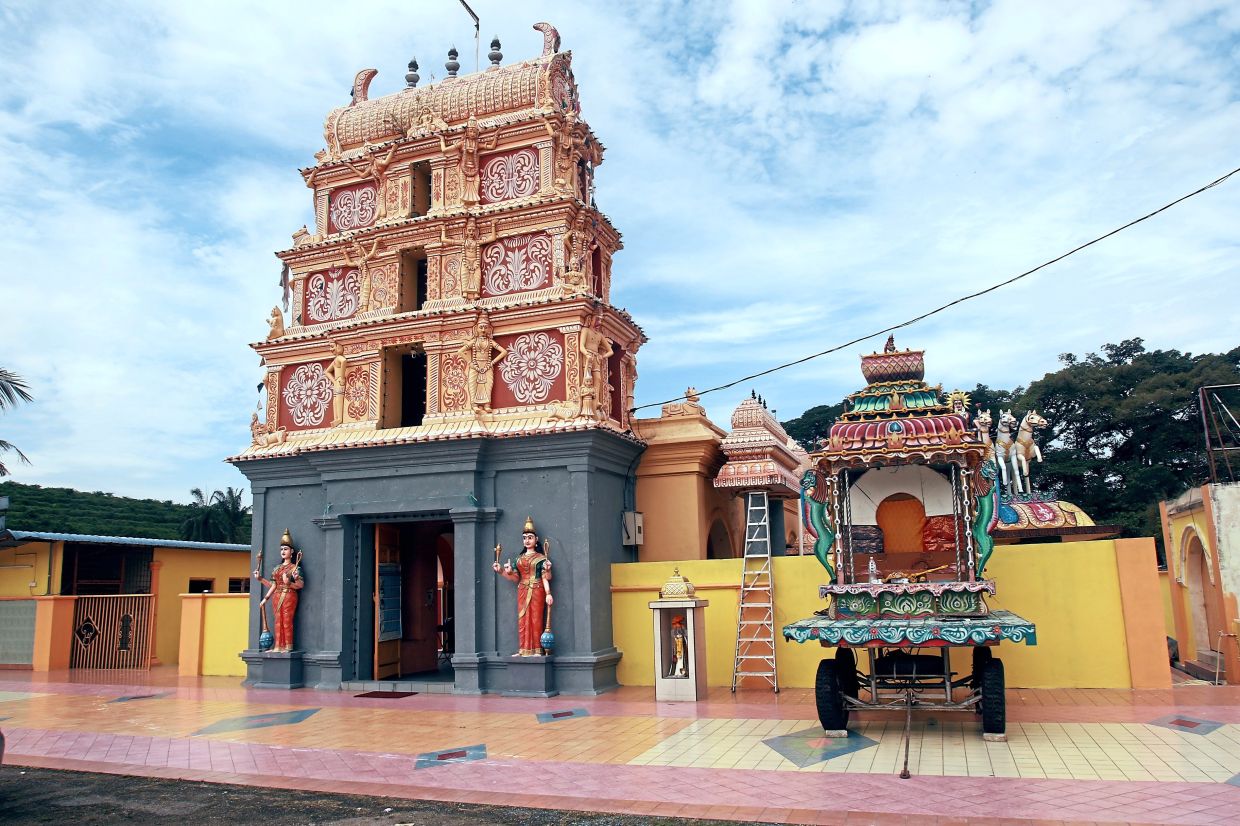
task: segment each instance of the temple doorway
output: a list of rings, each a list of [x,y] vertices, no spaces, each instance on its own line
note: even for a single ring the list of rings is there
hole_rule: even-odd
[[[454,649],[453,546],[453,525],[446,521],[374,524],[373,661],[368,664],[374,680],[388,680],[416,675],[423,679],[445,672],[451,678],[450,658]]]

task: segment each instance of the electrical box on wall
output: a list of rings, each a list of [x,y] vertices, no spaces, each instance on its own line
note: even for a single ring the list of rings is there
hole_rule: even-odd
[[[623,545],[644,545],[644,527],[643,514],[640,512],[623,512]]]

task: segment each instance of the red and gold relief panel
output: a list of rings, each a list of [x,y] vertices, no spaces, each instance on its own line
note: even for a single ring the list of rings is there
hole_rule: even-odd
[[[378,212],[377,190],[373,182],[364,182],[335,190],[330,194],[329,205],[329,233],[346,232],[370,226],[375,222]]]
[[[369,406],[374,388],[375,374],[370,363],[347,369],[345,383],[345,400],[347,419],[355,421],[371,418]]]
[[[482,253],[482,276],[481,293],[483,297],[499,296],[549,287],[552,282],[553,260],[553,242],[546,232],[513,236],[501,239],[485,246]]]
[[[538,405],[553,401],[563,401],[566,395],[564,335],[557,331],[536,331],[515,335],[497,336],[496,341],[508,351],[496,366],[492,405],[497,408],[527,405]]]
[[[481,165],[480,196],[480,203],[485,204],[520,198],[528,197],[537,193],[540,181],[538,152],[532,148],[525,148],[514,151],[485,156]]]
[[[443,412],[464,412],[470,408],[467,390],[466,361],[464,355],[448,354],[441,357],[440,362],[440,407]]]
[[[334,267],[324,271],[311,273],[305,280],[303,303],[303,316],[307,324],[325,323],[351,317],[360,310],[361,292],[361,275],[356,268]]]
[[[329,361],[317,361],[285,366],[280,370],[279,391],[279,426],[294,431],[329,426],[332,418],[333,382],[326,372]]]

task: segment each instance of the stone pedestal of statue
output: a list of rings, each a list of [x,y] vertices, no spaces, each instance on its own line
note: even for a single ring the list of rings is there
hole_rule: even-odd
[[[523,656],[516,655],[505,658],[506,668],[504,696],[535,697],[554,697],[559,693],[555,686],[554,658],[550,656]]]
[[[270,651],[260,654],[261,671],[259,680],[252,685],[256,688],[277,689],[288,689],[303,688],[303,651],[279,652]]]

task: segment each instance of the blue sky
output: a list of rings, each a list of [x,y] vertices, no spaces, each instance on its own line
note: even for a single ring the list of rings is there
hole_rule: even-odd
[[[624,235],[612,292],[651,336],[639,355],[638,405],[660,401],[827,348],[1020,272],[1196,188],[1240,164],[1240,5],[1223,2],[822,2],[476,3],[485,51],[498,33],[508,62],[540,52],[534,21],[552,21],[572,51],[586,118],[608,150],[597,177],[598,203]],[[0,202],[9,224],[0,238],[0,292],[5,312],[0,364],[27,377],[37,401],[0,417],[0,436],[23,448],[33,465],[8,462],[17,481],[186,501],[190,487],[249,486],[222,458],[244,448],[260,370],[248,343],[264,336],[266,312],[278,299],[276,251],[313,215],[298,172],[322,146],[323,116],[345,100],[357,69],[379,68],[371,96],[399,90],[409,57],[418,56],[424,84],[439,75],[451,44],[473,69],[472,24],[456,1],[335,4],[320,2],[6,2],[0,8]],[[1021,283],[903,331],[899,344],[927,348],[928,379],[949,386],[1024,384],[1057,367],[1057,356],[1140,335],[1152,347],[1204,352],[1236,347],[1240,181],[1235,180]],[[858,347],[754,382],[783,419],[840,398],[861,384]],[[724,425],[749,385],[704,397],[711,418]]]

